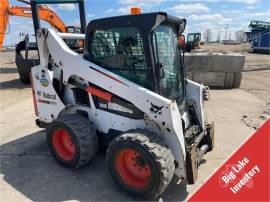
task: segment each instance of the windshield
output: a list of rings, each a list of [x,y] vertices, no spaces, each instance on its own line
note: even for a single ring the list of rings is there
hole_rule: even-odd
[[[80,33],[81,30],[80,27],[67,27],[67,33]]]
[[[181,65],[181,61],[180,52],[179,47],[178,49],[177,35],[176,31],[173,26],[167,25],[161,25],[155,30],[153,38],[154,42],[154,47],[158,46],[156,52],[156,60],[159,60],[159,63],[163,64],[164,68],[164,77],[160,79],[160,94],[165,97],[169,99],[175,100],[179,103],[183,99],[184,95],[183,80]]]
[[[194,34],[188,34],[187,42],[188,41],[189,42],[193,42],[194,40]]]

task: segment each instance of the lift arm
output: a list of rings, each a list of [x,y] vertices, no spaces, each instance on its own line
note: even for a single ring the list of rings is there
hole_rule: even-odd
[[[15,16],[27,17],[32,18],[32,12],[31,7],[11,6],[10,8],[8,1],[9,0],[1,0],[0,5],[0,13],[1,11],[0,20],[0,48],[2,48],[3,43],[9,18],[10,15]],[[41,6],[38,6],[39,15],[41,19],[47,22],[53,27],[60,31],[61,32],[65,32],[67,31],[67,27],[57,14],[53,11],[47,7],[43,5],[39,5]]]

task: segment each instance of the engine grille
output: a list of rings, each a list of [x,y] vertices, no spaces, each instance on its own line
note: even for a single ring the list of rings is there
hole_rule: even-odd
[[[73,88],[72,91],[73,89],[73,93],[75,101],[76,104],[81,105],[90,106],[89,96],[87,92],[78,88]]]

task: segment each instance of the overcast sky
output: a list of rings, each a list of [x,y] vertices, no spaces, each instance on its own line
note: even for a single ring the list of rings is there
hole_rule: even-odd
[[[212,30],[213,34],[213,40],[216,40],[217,34],[219,31],[221,34],[221,38],[224,38],[224,28],[228,25],[229,26],[231,39],[234,39],[234,32],[240,30],[247,31],[250,20],[255,20],[270,21],[270,9],[269,0],[85,0],[87,23],[92,19],[116,15],[120,15],[129,14],[131,6],[140,6],[143,12],[165,11],[171,15],[187,18],[187,27],[185,33],[194,32],[203,32],[208,28]],[[19,33],[22,32],[33,34],[33,29],[32,20],[28,18],[10,16],[9,24],[7,29],[7,33],[4,44],[8,45],[16,43],[21,40]],[[79,23],[79,15],[78,8],[72,4],[65,5],[51,5],[50,8],[57,12],[57,13],[67,25],[75,25]],[[15,0],[9,0],[10,5],[14,6],[17,5],[26,5]],[[49,27],[48,23],[44,23],[41,25]]]

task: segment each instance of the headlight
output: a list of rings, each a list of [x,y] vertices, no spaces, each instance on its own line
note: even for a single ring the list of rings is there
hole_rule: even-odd
[[[210,99],[210,88],[208,86],[204,86],[203,89],[203,97],[205,101],[206,99],[206,101]]]

